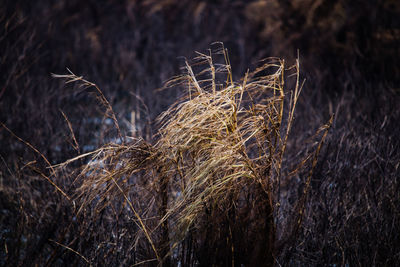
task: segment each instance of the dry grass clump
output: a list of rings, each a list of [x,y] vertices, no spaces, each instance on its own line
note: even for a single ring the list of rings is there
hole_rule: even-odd
[[[240,82],[233,82],[231,67],[226,49],[220,44],[217,49],[206,54],[198,53],[192,64],[186,63],[186,74],[172,79],[167,83],[166,87],[184,86],[188,92],[158,118],[159,130],[152,144],[140,138],[131,138],[128,142],[108,144],[95,151],[79,156],[60,165],[64,167],[70,163],[83,157],[92,156],[91,160],[83,166],[78,176],[79,186],[75,197],[80,201],[78,213],[93,210],[100,213],[116,206],[130,210],[137,228],[134,252],[138,252],[137,261],[149,263],[153,261],[165,265],[176,264],[191,265],[274,265],[276,234],[279,212],[281,184],[286,183],[286,177],[283,173],[283,160],[297,100],[301,90],[299,78],[299,61],[292,67],[285,67],[284,61],[277,58],[266,59],[261,66],[252,72],[248,72]],[[311,172],[294,212],[286,216],[293,218],[293,223],[285,224],[285,229],[279,229],[295,235],[303,213],[304,202],[311,176]],[[329,125],[320,130],[325,132],[313,158],[311,169],[315,167],[317,156]],[[63,77],[71,81],[80,81],[87,86],[96,86],[72,74]],[[284,87],[285,80],[294,85],[293,91],[287,91]],[[295,172],[312,159],[311,155],[303,161]],[[289,80],[294,75],[294,83]]]
[[[234,254],[234,264],[247,261],[263,248],[267,223],[264,219],[269,204],[260,183],[235,177],[240,186],[229,183],[227,197],[218,193],[218,201],[208,198],[207,207],[191,220],[171,211],[184,197],[180,188],[183,180],[175,170],[180,170],[188,177],[192,166],[188,152],[179,163],[186,171],[178,169],[172,160],[162,161],[156,143],[162,137],[150,138],[158,128],[151,122],[175,100],[187,82],[156,94],[151,89],[159,88],[164,80],[178,71],[177,55],[189,56],[193,50],[203,51],[215,40],[222,40],[230,48],[233,76],[243,75],[249,65],[268,55],[276,55],[289,61],[300,50],[303,74],[307,79],[307,88],[298,100],[296,114],[281,165],[281,178],[273,171],[271,187],[274,192],[275,249],[276,260],[281,266],[370,265],[392,266],[400,261],[399,165],[400,153],[399,102],[399,1],[388,0],[378,1],[227,1],[154,0],[138,1],[44,1],[5,0],[0,7],[0,74],[0,120],[10,131],[0,125],[0,265],[11,266],[32,265],[45,266],[72,265],[131,266],[145,260],[150,264],[157,264],[157,257],[144,231],[148,233],[160,258],[170,254],[172,263],[190,264],[231,261]],[[62,73],[66,66],[90,80],[95,80],[108,100],[108,105],[96,87],[78,90],[79,82],[65,87],[62,81],[49,78],[49,72]],[[312,175],[305,166],[312,166],[318,145],[308,140],[333,111],[335,119]],[[56,164],[94,150],[109,142],[116,142],[90,154],[93,158],[89,166],[76,168],[88,164],[86,156],[74,161],[54,177],[46,161]],[[120,189],[109,179],[96,196],[88,178],[87,189],[76,191],[90,175],[114,177]],[[285,136],[289,107],[291,79],[285,80],[285,105],[280,133]],[[198,66],[191,64],[198,81],[212,78],[210,70],[198,75],[207,65]],[[255,137],[246,141],[249,158],[257,162]],[[217,91],[225,89],[227,74],[216,71]],[[216,70],[226,64],[222,55],[213,55]],[[141,136],[147,141],[129,138],[118,144],[118,127],[123,139],[126,135]],[[130,154],[147,161],[138,167],[130,159]],[[198,84],[206,91],[212,91],[211,80]],[[87,91],[94,93],[107,108],[100,107]],[[187,203],[203,192],[190,192]],[[200,153],[196,164],[210,160]],[[238,148],[229,149],[214,153],[234,153]],[[120,125],[114,128],[113,109]],[[177,234],[178,224],[189,231]],[[304,215],[301,226],[297,226],[301,211]],[[245,158],[241,156],[230,160],[235,163]],[[302,167],[296,168],[303,158],[307,160]],[[215,167],[219,176],[225,177],[223,171]],[[127,196],[138,216],[132,213]],[[126,170],[138,168],[131,176]],[[239,207],[240,213],[230,207]],[[74,197],[82,197],[80,203]]]

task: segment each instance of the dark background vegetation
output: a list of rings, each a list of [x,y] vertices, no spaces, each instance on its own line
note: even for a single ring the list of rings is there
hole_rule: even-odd
[[[297,157],[293,151],[298,151],[320,125],[328,121],[330,113],[335,113],[335,119],[313,175],[303,223],[297,235],[280,245],[275,264],[316,266],[333,264],[344,266],[395,266],[400,260],[400,64],[400,2],[393,0],[371,1],[274,1],[191,1],[187,0],[107,1],[34,1],[2,0],[0,7],[0,121],[17,136],[30,143],[54,165],[112,140],[116,136],[109,119],[103,116],[105,109],[89,92],[51,77],[51,73],[66,74],[66,68],[99,86],[111,103],[125,134],[151,137],[154,119],[181,94],[176,90],[157,91],[169,77],[180,73],[183,57],[192,57],[194,51],[206,51],[214,41],[221,41],[228,48],[235,78],[239,78],[262,58],[273,56],[285,58],[291,64],[299,51],[302,76],[306,81],[297,109],[297,113],[289,149],[288,161]],[[42,157],[2,127],[0,133],[0,266],[86,265],[84,257],[96,265],[128,265],[136,262],[131,235],[136,229],[128,215],[123,213],[117,219],[104,217],[100,214],[86,214],[91,220],[74,217],[72,204],[41,175],[49,170]],[[55,181],[68,193],[74,190],[73,178],[64,177]],[[133,110],[140,125],[135,133],[130,132],[129,123],[132,119]],[[67,123],[61,112],[67,116],[80,147],[75,145]],[[291,187],[297,190],[303,181],[294,179]],[[57,243],[64,244],[81,254],[80,256]]]

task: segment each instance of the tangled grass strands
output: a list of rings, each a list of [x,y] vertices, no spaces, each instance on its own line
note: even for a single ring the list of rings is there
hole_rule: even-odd
[[[232,264],[241,261],[239,255],[246,255],[241,239],[248,246],[256,237],[258,250],[245,256],[250,264],[273,264],[277,225],[273,216],[279,216],[279,205],[281,180],[289,178],[282,175],[284,155],[293,121],[295,109],[302,87],[300,82],[298,59],[294,68],[294,91],[288,94],[283,85],[286,78],[284,61],[276,58],[270,58],[253,72],[247,71],[241,82],[234,82],[227,50],[221,45],[220,50],[209,50],[209,54],[197,53],[194,70],[189,62],[185,62],[186,73],[169,81],[165,88],[183,86],[187,93],[157,118],[158,131],[151,144],[140,138],[129,138],[130,142],[122,140],[121,144],[107,144],[97,150],[80,155],[54,167],[62,168],[79,159],[91,157],[78,176],[80,183],[75,196],[82,203],[79,212],[92,209],[99,213],[113,205],[122,205],[132,212],[138,230],[135,234],[135,247],[143,251],[149,248],[152,253],[139,259],[145,264],[155,258],[159,265],[171,265],[186,244],[199,251],[208,251],[210,247],[217,249],[218,253],[206,252],[210,258],[201,264]],[[299,200],[294,218],[302,215],[312,173],[311,171],[307,180],[303,198]],[[323,136],[312,159],[311,169],[315,168],[319,152],[330,125],[326,125]],[[69,82],[81,81],[86,86],[95,86],[72,73],[59,78],[67,78]],[[250,231],[261,231],[261,237],[252,236],[242,225],[248,225]],[[295,236],[297,224],[291,224],[287,230]],[[294,172],[312,158],[307,157]],[[221,62],[214,58],[215,54],[219,54]],[[219,259],[223,254],[226,260]],[[286,101],[290,105],[285,108]],[[289,94],[291,99],[285,99]]]

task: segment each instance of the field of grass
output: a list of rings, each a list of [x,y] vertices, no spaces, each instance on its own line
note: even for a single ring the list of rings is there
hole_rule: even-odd
[[[391,0],[373,1],[227,1],[152,0],[138,1],[5,1],[0,11],[0,266],[345,266],[395,266],[400,260],[400,68],[400,3]]]

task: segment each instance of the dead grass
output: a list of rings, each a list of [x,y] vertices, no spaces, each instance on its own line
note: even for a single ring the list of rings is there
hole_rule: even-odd
[[[0,8],[0,44],[2,55],[0,62],[0,120],[10,131],[0,127],[0,265],[85,266],[89,263],[105,266],[158,265],[157,252],[164,265],[181,263],[185,265],[211,264],[229,265],[260,260],[268,249],[265,236],[275,239],[275,264],[279,266],[372,265],[393,266],[400,260],[399,171],[399,69],[398,2],[389,0],[360,3],[356,1],[226,1],[118,1],[36,1],[6,0]],[[233,84],[242,85],[238,77],[262,57],[276,55],[293,63],[299,48],[303,76],[307,77],[306,87],[299,98],[281,166],[280,176],[272,169],[273,211],[275,234],[270,236],[268,210],[270,197],[255,179],[234,176],[218,167],[227,160],[236,165],[228,170],[254,175],[242,161],[247,158],[259,166],[256,137],[251,138],[243,145],[232,145],[237,130],[220,131],[215,143],[201,136],[211,129],[201,126],[196,112],[197,139],[189,141],[198,147],[205,146],[205,153],[182,154],[182,159],[165,149],[161,155],[156,146],[162,137],[158,129],[176,116],[179,105],[200,96],[192,81],[191,98],[181,99],[158,125],[153,124],[154,119],[187,91],[188,79],[180,78],[181,84],[154,94],[164,80],[179,71],[176,55],[189,56],[193,50],[203,51],[215,40],[222,40],[230,50],[232,64],[227,64],[222,54],[213,56],[212,63],[215,67],[215,89],[220,100],[209,110],[227,117],[214,118],[222,123],[235,113],[243,117],[227,126],[215,124],[216,129],[242,125],[249,104],[240,104],[241,111],[228,111],[237,101],[217,93],[231,84],[229,75],[216,71],[231,68]],[[208,50],[204,55],[189,63],[203,91],[213,92]],[[78,82],[67,86],[60,80],[50,78],[50,73],[63,73],[66,67],[96,83],[101,91]],[[285,80],[283,123],[279,128],[283,144],[290,107],[290,90],[295,88],[295,76]],[[115,173],[116,180],[92,187],[78,191],[88,176],[104,166],[99,178]],[[321,140],[326,128],[314,137],[315,130],[326,122],[333,111],[336,117],[321,149],[311,140]],[[182,193],[191,174],[198,174],[217,190],[202,192],[208,185],[193,182],[185,198]],[[192,168],[213,161],[217,166],[205,166],[226,181],[214,180]],[[81,155],[54,175],[46,161],[56,164]],[[192,217],[172,211],[173,206],[184,212],[188,200],[194,200]],[[227,157],[241,150],[240,146],[251,152],[231,158]],[[221,161],[207,157],[206,152],[223,155]],[[131,161],[130,154],[147,161],[143,164]],[[208,197],[203,207],[195,199],[200,196]],[[278,165],[282,146],[277,145],[277,158],[274,164]],[[187,232],[175,233],[180,224]],[[199,106],[200,100],[191,107],[208,110]],[[125,140],[119,141],[117,127]],[[232,144],[225,151],[220,144]],[[95,188],[105,195],[93,194]],[[272,75],[278,68],[265,72]],[[137,139],[129,139],[130,131]],[[159,162],[163,154],[168,160]],[[103,164],[97,159],[108,158]],[[242,99],[250,99],[244,92]]]
[[[79,185],[76,196],[80,204],[79,212],[85,209],[93,209],[99,213],[107,207],[119,202],[134,215],[133,220],[140,230],[137,234],[136,247],[151,245],[152,254],[138,261],[156,260],[167,265],[180,262],[186,265],[200,264],[211,265],[248,264],[274,265],[276,234],[275,216],[279,216],[279,204],[280,185],[288,178],[282,174],[282,164],[298,98],[302,88],[299,75],[299,61],[293,67],[286,67],[284,61],[277,58],[265,59],[256,71],[248,72],[240,82],[234,82],[227,51],[222,44],[215,44],[214,50],[209,49],[208,54],[198,53],[191,64],[186,61],[185,74],[172,79],[166,84],[166,88],[182,86],[188,90],[186,94],[158,118],[159,130],[152,144],[141,139],[131,138],[130,142],[108,144],[92,152],[77,157],[57,166],[61,169],[76,160],[90,156],[91,160],[83,166],[77,178]],[[321,146],[318,146],[304,192],[292,215],[297,219],[291,224],[287,224],[285,231],[292,233],[293,238],[300,223],[313,169]],[[55,76],[61,78],[66,78],[68,82],[80,82],[87,86],[96,86],[72,74]],[[284,81],[292,76],[294,88],[290,91],[284,88]],[[328,123],[322,130],[321,145],[330,126]],[[306,163],[307,159],[299,162],[298,170]],[[252,245],[253,239],[258,234],[256,243]],[[247,250],[253,246],[253,253]],[[217,249],[211,254],[209,249]],[[199,255],[208,255],[205,259]],[[195,72],[193,66],[200,71]]]

